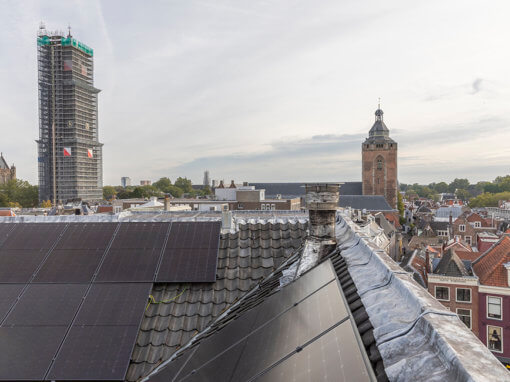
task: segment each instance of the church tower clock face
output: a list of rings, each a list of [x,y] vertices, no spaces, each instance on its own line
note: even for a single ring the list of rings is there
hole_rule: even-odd
[[[391,206],[396,209],[397,201],[398,184],[397,151],[397,144],[394,140],[390,138],[389,130],[384,121],[384,113],[379,104],[378,108],[375,112],[375,120],[368,137],[362,144],[362,185],[363,195],[383,195]]]

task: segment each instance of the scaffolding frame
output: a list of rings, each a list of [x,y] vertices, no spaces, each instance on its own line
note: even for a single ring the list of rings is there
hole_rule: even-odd
[[[74,39],[69,34],[66,38],[62,32],[48,32],[42,27],[37,37],[39,92],[39,126],[38,153],[39,175],[39,201],[50,200],[55,204],[79,199],[89,201],[102,200],[102,144],[98,139],[97,110],[97,95],[100,91],[93,86],[93,53],[92,49]],[[65,148],[70,156],[64,154]],[[93,154],[90,158],[89,151]]]

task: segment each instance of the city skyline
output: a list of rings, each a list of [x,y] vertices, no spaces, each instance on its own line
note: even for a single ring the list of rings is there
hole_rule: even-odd
[[[2,150],[17,167],[18,177],[37,184],[37,91],[35,37],[40,20],[45,22],[48,30],[65,29],[70,22],[73,33],[95,49],[95,85],[102,90],[99,106],[100,141],[104,142],[104,184],[118,184],[121,176],[130,176],[133,180],[185,176],[200,185],[205,168],[210,170],[212,179],[235,179],[241,181],[361,181],[361,142],[367,137],[379,96],[393,139],[399,142],[399,181],[403,183],[431,183],[465,176],[472,182],[491,179],[508,173],[510,126],[505,102],[510,92],[505,65],[510,55],[504,46],[507,31],[504,2],[491,3],[489,8],[482,1],[416,4],[396,1],[382,5],[374,2],[369,6],[353,2],[329,3],[317,10],[311,2],[298,5],[230,2],[154,4],[150,8],[124,3],[122,20],[116,17],[117,3],[9,3],[0,17],[4,38],[0,43],[5,59],[0,78],[6,89],[0,97],[0,114],[4,116],[3,142],[9,142]]]

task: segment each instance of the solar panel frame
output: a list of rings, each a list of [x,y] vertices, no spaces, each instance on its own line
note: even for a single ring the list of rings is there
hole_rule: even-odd
[[[17,224],[15,223],[0,223],[0,248],[3,244],[3,243],[7,238],[11,232],[12,231],[16,228]]]
[[[56,380],[124,380],[129,364],[132,351],[138,334],[139,326],[135,325],[121,326],[92,326],[73,326],[58,353],[45,379]]]
[[[66,249],[53,249],[53,250],[35,276],[33,283],[90,283],[94,275],[104,253],[104,249],[76,249],[72,250]]]
[[[214,282],[216,279],[217,257],[217,250],[211,249],[195,249],[181,248],[179,249],[172,249],[170,254],[165,254],[160,265],[156,278],[156,282]]]
[[[0,358],[0,380],[8,381],[17,380],[44,380],[45,375],[51,363],[53,355],[55,354],[64,336],[67,328],[64,326],[49,326],[45,327],[37,326],[27,327],[0,327],[0,349],[9,349],[9,351],[2,351],[2,355]]]
[[[152,287],[152,283],[106,283],[102,284],[93,284],[90,289],[77,315],[73,325],[118,325],[122,326],[139,325],[144,315],[144,309],[148,302],[148,298]]]
[[[221,228],[221,222],[173,222],[166,248],[174,249],[177,248],[184,248],[189,249],[219,247],[219,236]]]
[[[64,326],[68,327],[71,323],[86,292],[89,284],[29,284],[2,324],[2,327],[15,326]]]

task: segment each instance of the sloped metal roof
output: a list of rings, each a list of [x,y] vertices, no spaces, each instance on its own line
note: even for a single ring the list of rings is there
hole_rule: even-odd
[[[368,211],[393,211],[393,210],[386,200],[384,196],[378,195],[340,195],[339,200],[339,207],[345,208],[350,207],[357,210],[361,210],[365,209]]]

